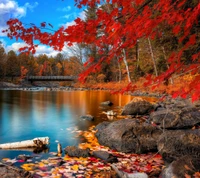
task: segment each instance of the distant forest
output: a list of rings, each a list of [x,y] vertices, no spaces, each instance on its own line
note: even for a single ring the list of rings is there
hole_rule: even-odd
[[[0,80],[5,81],[7,77],[13,77],[17,76],[21,77],[28,76],[78,76],[81,72],[85,71],[95,64],[99,64],[88,72],[86,79],[87,83],[108,82],[116,82],[120,81],[135,82],[141,77],[151,74],[158,76],[170,68],[170,61],[168,60],[173,53],[177,51],[183,51],[181,54],[181,58],[180,62],[185,66],[195,65],[200,62],[191,60],[199,49],[199,41],[198,24],[194,24],[191,28],[191,32],[187,35],[186,39],[181,42],[179,33],[180,29],[171,27],[163,23],[157,27],[157,31],[162,32],[162,35],[156,35],[150,38],[145,36],[137,39],[135,45],[131,45],[127,47],[121,48],[120,47],[121,53],[116,52],[115,55],[112,55],[112,61],[109,55],[111,49],[111,45],[105,43],[101,50],[96,43],[79,43],[74,43],[69,49],[71,55],[62,52],[62,51],[55,56],[50,57],[44,54],[36,55],[21,53],[13,51],[12,50],[6,53],[2,42],[0,45]],[[89,7],[85,11],[86,18],[83,20],[88,23],[91,21],[97,19],[97,6]],[[191,2],[188,0],[183,8],[195,8],[199,1],[194,0]],[[116,9],[114,5],[106,4],[101,7],[103,13],[107,9],[114,10]],[[196,43],[195,43],[184,50],[181,49],[187,44],[189,38],[189,42],[193,44],[192,35],[195,34]],[[103,32],[101,30],[97,30],[96,37],[102,37]],[[124,24],[126,21],[126,17],[120,18],[118,23]],[[153,6],[155,2],[153,0],[149,7]],[[179,75],[184,75],[185,73],[180,71]],[[109,59],[101,62],[101,59],[105,59]],[[88,37],[91,37],[88,32]],[[113,52],[116,49],[112,48]],[[173,77],[177,77],[174,74]]]

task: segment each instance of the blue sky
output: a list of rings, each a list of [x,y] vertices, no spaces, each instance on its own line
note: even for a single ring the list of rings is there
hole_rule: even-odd
[[[6,37],[1,31],[6,28],[6,21],[12,18],[16,18],[20,19],[24,24],[33,23],[39,26],[41,22],[46,22],[52,24],[55,30],[62,26],[68,26],[73,24],[76,17],[84,18],[83,10],[79,9],[74,6],[74,0],[0,0],[0,41],[2,41],[6,50],[6,51],[13,50],[17,51],[19,47],[24,46],[24,43],[20,41],[11,40]],[[37,54],[40,54],[55,55],[58,53],[48,46],[40,45],[37,50]],[[62,49],[66,51],[68,49]]]

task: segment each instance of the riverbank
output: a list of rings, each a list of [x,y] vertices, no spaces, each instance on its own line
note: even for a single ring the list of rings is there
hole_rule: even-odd
[[[70,156],[64,154],[60,156],[56,155],[55,157],[56,153],[52,153],[49,157],[50,158],[39,161],[33,162],[29,160],[28,162],[24,161],[22,167],[24,169],[32,172],[35,177],[64,177],[64,173],[66,177],[85,177],[85,175],[81,175],[81,171],[87,172],[89,172],[88,178],[95,175],[105,177],[112,177],[111,172],[113,163],[109,163],[104,164],[105,161],[89,155],[86,159],[73,157],[68,157]],[[152,172],[157,171],[157,174],[154,173],[154,177],[158,177],[164,165],[162,158],[157,152],[152,153],[144,154],[132,154],[124,153],[120,152],[115,149],[111,149],[101,145],[95,145],[97,142],[94,136],[95,130],[91,130],[90,132],[86,132],[80,131],[80,134],[84,135],[87,141],[83,146],[79,145],[82,149],[90,148],[91,152],[95,151],[94,148],[98,150],[105,151],[110,154],[116,156],[120,163],[115,165],[120,171],[124,171],[126,173],[142,172],[150,177],[150,174],[153,178]],[[196,125],[191,121],[190,117],[193,117],[193,112],[198,112],[195,108],[195,111],[187,106],[193,107],[189,100],[177,99],[173,99],[167,96],[167,100],[163,103],[159,101],[154,109],[157,111],[155,116],[152,116],[152,124],[150,119],[149,114],[143,113],[143,115],[136,113],[147,104],[141,104],[143,105],[137,104],[131,108],[136,108],[136,105],[140,107],[133,112],[137,112],[130,117],[132,121],[136,120],[138,125],[139,121],[146,122],[151,126],[156,123],[156,127],[162,125],[163,121],[159,119],[163,117],[167,120],[169,120],[164,127],[168,127],[170,128],[176,126],[180,122],[178,119],[182,121],[179,116],[183,116],[186,120],[184,124],[194,124],[195,128],[199,130],[199,127],[196,128]],[[152,157],[156,159],[153,162],[157,165],[156,160],[159,160],[159,170],[157,170],[156,165],[152,164],[148,160]],[[7,159],[3,159],[4,163],[8,163],[9,164],[17,161],[21,162],[21,159],[13,160]],[[99,166],[103,171],[98,172],[94,172],[93,169],[99,171]],[[180,130],[180,126],[186,127],[184,125],[178,125]],[[159,131],[163,131],[163,128],[160,128]],[[78,165],[85,165],[84,168]],[[198,102],[195,107],[199,107]],[[112,135],[108,133],[110,139]],[[106,133],[104,130],[100,133]],[[118,145],[123,143],[119,141]],[[126,138],[130,138],[130,134],[129,137],[123,136]],[[114,130],[120,131],[118,128]],[[123,165],[119,164],[123,161]],[[152,109],[151,104],[149,109]],[[127,133],[131,134],[127,130],[126,134]],[[158,158],[154,155],[158,155],[159,159]],[[145,156],[149,159],[146,160]],[[160,114],[159,118],[157,114]],[[149,135],[147,139],[150,139]],[[149,173],[148,170],[152,170]],[[176,134],[170,134],[173,135],[178,135]],[[171,117],[166,117],[169,115]],[[113,130],[112,134],[115,132]],[[149,154],[151,157],[147,156]],[[145,166],[144,162],[147,164]],[[87,90],[87,88],[84,89]]]
[[[39,85],[23,84],[17,85],[12,83],[6,82],[0,82],[0,90],[15,90],[32,91],[64,91],[77,90],[79,91],[88,90],[88,88],[82,87],[78,87],[76,88],[72,86],[65,86],[67,87],[56,85],[49,83],[45,85]]]
[[[88,131],[82,131],[78,134],[83,137],[88,141],[79,145],[80,151],[76,153],[76,157],[70,156],[64,153],[62,154],[58,154],[55,152],[51,152],[48,159],[43,159],[39,161],[32,161],[33,157],[29,157],[28,159],[22,159],[22,157],[17,158],[12,160],[8,158],[2,159],[3,165],[8,165],[12,164],[12,167],[10,166],[7,167],[7,171],[13,176],[19,175],[23,178],[23,177],[36,178],[44,177],[61,178],[89,178],[93,177],[104,178],[115,178],[119,177],[119,174],[126,176],[134,176],[141,178],[146,178],[148,174],[150,178],[158,177],[164,163],[161,156],[157,153],[139,154],[129,154],[120,152],[113,150],[108,147],[100,145],[97,140],[95,136],[96,130],[95,132],[94,127],[90,127]],[[90,149],[89,155],[82,157],[81,152],[88,149]],[[105,160],[98,158],[97,154],[99,154],[105,158],[105,155],[109,154],[109,160]],[[16,163],[21,163],[21,167],[24,171],[20,172],[18,168],[13,167]],[[8,175],[4,172],[0,171],[0,176],[5,176]],[[0,170],[5,170],[7,166],[0,166]],[[110,159],[111,154],[114,159]]]
[[[17,85],[12,83],[6,82],[0,82],[0,90],[13,90],[32,91],[77,91],[98,90],[108,91],[114,94],[115,93],[121,93],[122,90],[127,87],[128,83],[124,82],[120,83],[115,82],[96,84],[95,85],[86,83],[87,84],[76,83],[72,86],[63,86],[56,84],[51,84],[51,82],[46,82],[46,84],[39,84],[39,83],[36,85],[27,84],[23,84]],[[139,91],[139,90],[133,91],[135,92],[129,91],[128,91],[122,93],[134,96],[139,96],[156,97],[158,98],[164,96],[162,95],[166,95],[167,94],[163,92],[161,93],[157,91],[158,92],[151,92],[144,90]]]
[[[113,93],[124,93],[136,96],[143,96],[162,97],[165,95],[173,95],[173,94],[177,96],[179,91],[179,95],[183,95],[181,96],[185,98],[188,97],[182,92],[184,91],[185,93],[189,92],[189,86],[190,82],[194,79],[194,76],[190,74],[187,74],[178,76],[172,78],[171,79],[161,83],[148,84],[147,86],[144,86],[144,83],[147,82],[146,78],[142,77],[140,78],[136,81],[132,81],[132,82],[131,86],[127,80],[123,80],[118,82],[100,82],[94,81],[90,82],[82,83],[78,81],[76,83],[72,82],[49,82],[45,81],[41,82],[40,81],[36,81],[31,84],[30,82],[25,81],[21,81],[21,83],[15,83],[17,84],[6,82],[0,82],[0,89],[3,90],[45,90],[49,91],[70,90],[103,90],[110,91]]]

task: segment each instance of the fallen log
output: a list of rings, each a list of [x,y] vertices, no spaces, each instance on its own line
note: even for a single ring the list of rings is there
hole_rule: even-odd
[[[47,146],[49,143],[49,137],[38,137],[40,138],[35,138],[31,140],[27,140],[18,142],[14,142],[10,143],[0,144],[0,149],[12,149],[27,148],[43,148],[47,147]]]

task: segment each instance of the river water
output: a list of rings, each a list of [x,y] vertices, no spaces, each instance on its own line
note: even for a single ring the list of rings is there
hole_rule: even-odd
[[[59,141],[63,147],[71,145],[77,145],[82,141],[81,137],[77,137],[76,134],[79,130],[86,130],[90,127],[108,119],[106,115],[102,113],[104,111],[113,110],[119,113],[122,107],[132,99],[132,96],[126,95],[121,95],[117,94],[113,95],[105,91],[19,91],[12,91],[2,90],[0,93],[0,143],[16,142],[19,141],[32,139],[36,137],[44,137],[46,136],[50,138],[50,144],[48,152],[55,152],[57,149],[57,142]],[[14,158],[20,154],[30,154],[33,152],[18,150],[0,150],[0,160],[5,157]],[[89,114],[95,117],[95,121],[82,120],[79,116]],[[101,106],[100,103],[108,100],[112,101],[114,105],[110,107]],[[40,153],[43,155],[48,155],[48,153]],[[118,117],[113,119],[119,119]]]

